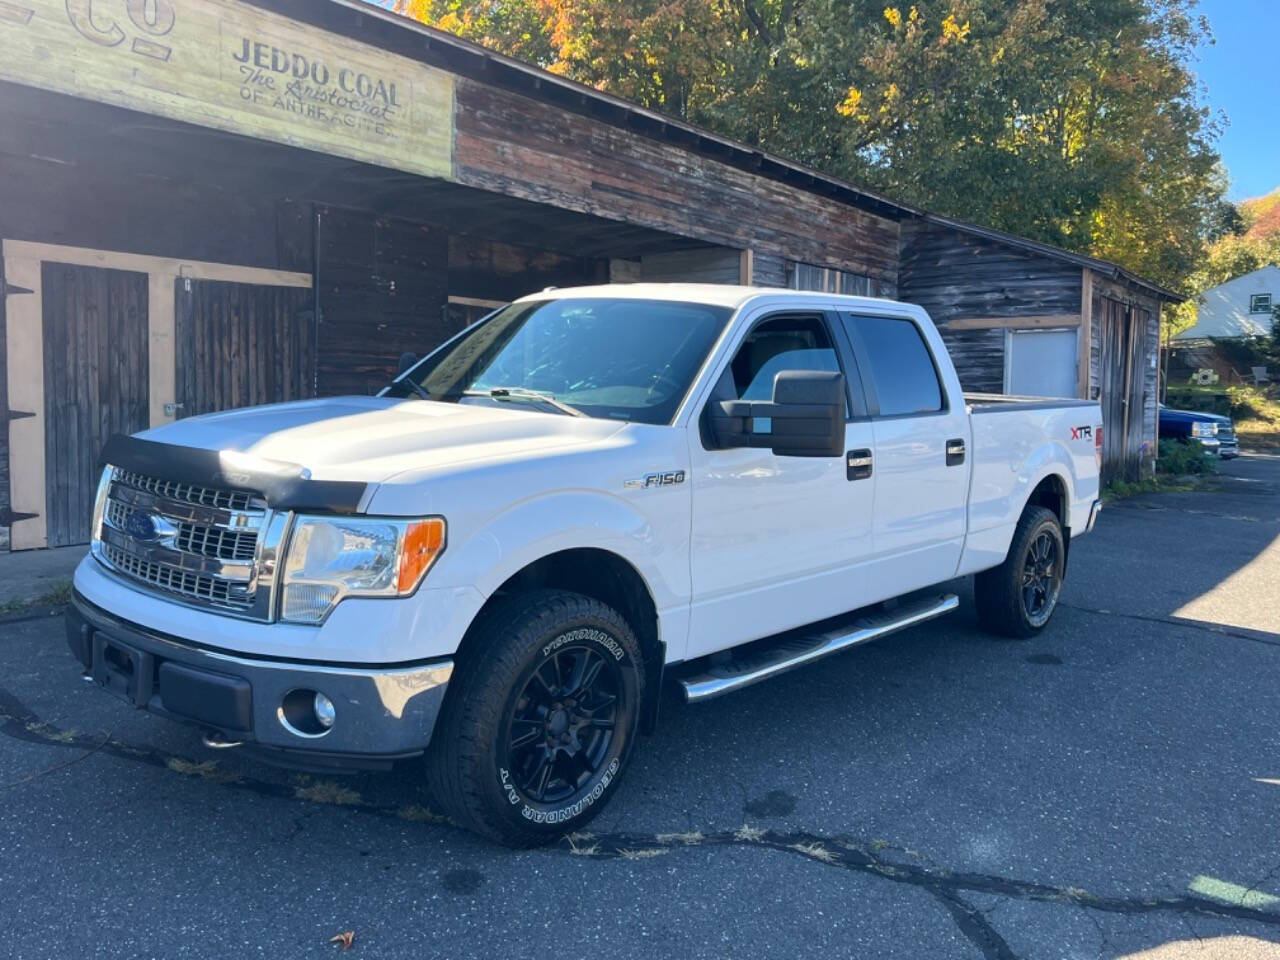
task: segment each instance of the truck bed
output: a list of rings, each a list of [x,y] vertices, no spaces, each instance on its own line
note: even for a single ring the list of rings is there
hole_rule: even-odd
[[[1073,398],[1057,398],[1031,397],[985,393],[964,393],[963,397],[966,404],[974,414],[1015,410],[1058,409],[1097,406],[1098,401]]]

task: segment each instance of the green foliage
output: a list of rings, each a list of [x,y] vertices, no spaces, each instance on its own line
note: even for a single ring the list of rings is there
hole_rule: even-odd
[[[1218,458],[1214,456],[1207,456],[1199,444],[1177,439],[1160,439],[1159,444],[1159,454],[1156,463],[1157,474],[1170,477],[1199,476],[1215,474],[1218,468]]]
[[[1190,62],[1209,30],[1191,0],[914,0],[693,0],[400,0],[400,11],[567,76],[832,173],[879,189],[897,199],[1110,259],[1157,281],[1179,288],[1198,262],[1206,239],[1239,228],[1234,209],[1222,202],[1225,183],[1213,145],[1219,122],[1199,103]]]

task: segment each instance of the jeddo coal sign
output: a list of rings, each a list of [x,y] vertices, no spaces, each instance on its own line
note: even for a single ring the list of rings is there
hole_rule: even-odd
[[[392,133],[390,126],[401,106],[396,82],[349,65],[331,64],[317,57],[286,49],[245,36],[232,49],[231,55],[238,65],[241,98],[256,104],[301,114],[311,119],[384,135]]]

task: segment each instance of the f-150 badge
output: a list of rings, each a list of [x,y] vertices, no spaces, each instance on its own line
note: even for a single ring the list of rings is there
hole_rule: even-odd
[[[686,477],[685,470],[646,474],[643,478],[626,480],[623,488],[630,489],[643,489],[666,486],[683,483]]]

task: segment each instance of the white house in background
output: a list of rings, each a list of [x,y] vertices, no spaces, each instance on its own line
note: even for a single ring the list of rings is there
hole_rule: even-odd
[[[1280,267],[1272,265],[1264,267],[1226,282],[1205,292],[1199,305],[1197,322],[1191,327],[1174,336],[1174,342],[1185,341],[1266,336],[1271,333],[1274,306],[1280,303]]]

